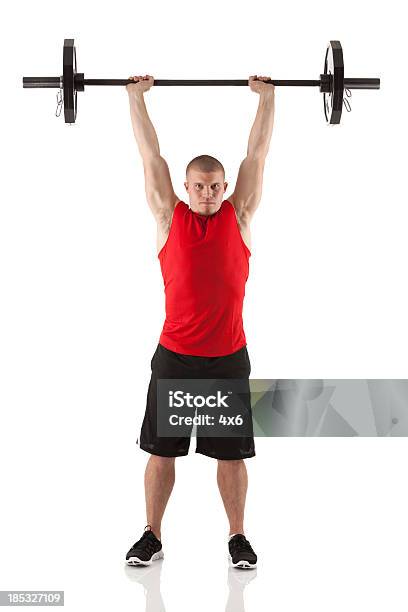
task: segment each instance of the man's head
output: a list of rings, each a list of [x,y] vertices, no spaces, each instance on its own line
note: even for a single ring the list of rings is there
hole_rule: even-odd
[[[186,169],[186,181],[184,184],[189,196],[189,203],[192,211],[206,216],[211,215],[218,211],[221,206],[224,194],[227,188],[228,184],[225,180],[225,172],[221,163],[213,157],[206,155],[201,155],[190,161]]]

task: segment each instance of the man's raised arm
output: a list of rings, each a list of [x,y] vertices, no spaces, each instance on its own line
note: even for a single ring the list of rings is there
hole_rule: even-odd
[[[270,77],[255,77],[253,76],[249,78],[249,86],[252,91],[259,94],[259,103],[255,120],[250,133],[247,152],[247,157],[258,158],[265,160],[266,156],[268,152],[274,123],[274,109],[275,105],[274,96],[274,85],[262,82]]]
[[[147,112],[143,94],[152,87],[155,79],[151,76],[128,77],[138,81],[126,86],[129,96],[130,111],[134,135],[143,161],[145,178],[145,189],[148,203],[156,219],[161,218],[171,212],[178,200],[175,194],[166,160],[160,154],[160,148],[156,132]]]
[[[274,98],[274,85],[263,82],[270,77],[259,77],[255,76],[249,77],[249,88],[260,96],[256,117],[251,130],[248,143],[247,156],[241,163],[234,192],[230,199],[234,206],[238,217],[242,225],[248,224],[259,204],[262,195],[263,173],[265,161],[269,148],[273,128],[275,103]]]

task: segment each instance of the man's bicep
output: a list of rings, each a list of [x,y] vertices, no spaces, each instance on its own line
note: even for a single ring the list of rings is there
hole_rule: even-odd
[[[173,210],[178,200],[173,188],[168,165],[165,159],[160,156],[146,159],[144,161],[145,190],[148,203],[152,211],[155,216],[162,214],[164,210],[165,212]]]
[[[259,158],[246,157],[241,164],[239,169],[237,181],[235,189],[231,197],[231,200],[235,208],[238,218],[246,217],[251,218],[259,204],[262,195],[263,175],[265,159]]]

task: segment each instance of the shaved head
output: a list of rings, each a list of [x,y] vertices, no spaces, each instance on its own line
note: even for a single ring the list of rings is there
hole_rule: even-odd
[[[211,156],[207,155],[200,155],[191,160],[187,166],[186,171],[186,179],[188,180],[191,169],[192,170],[203,173],[218,173],[222,172],[224,181],[225,175],[225,171],[223,165],[215,158]]]
[[[187,166],[185,188],[188,193],[190,202],[190,210],[204,216],[208,216],[214,214],[220,209],[228,184],[225,180],[225,173],[224,168],[220,162],[213,157],[206,155],[202,155],[193,159]]]

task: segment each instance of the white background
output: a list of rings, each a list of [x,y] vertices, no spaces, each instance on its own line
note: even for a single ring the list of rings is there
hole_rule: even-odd
[[[315,89],[277,88],[275,126],[265,169],[262,201],[251,225],[253,246],[244,309],[244,323],[254,378],[407,378],[406,272],[407,248],[405,23],[400,2],[248,2],[74,2],[17,2],[3,5],[1,24],[1,207],[0,230],[1,464],[0,589],[65,589],[66,609],[144,610],[144,590],[124,568],[124,555],[145,526],[143,476],[147,456],[135,446],[145,406],[150,364],[164,320],[164,292],[155,246],[155,223],[145,199],[143,169],[131,127],[126,89],[89,87],[78,95],[78,121],[73,127],[54,117],[57,90],[23,90],[22,76],[60,76],[63,38],[76,38],[78,70],[88,77],[126,78],[131,74],[151,74],[156,78],[247,78],[252,74],[284,78],[319,79],[328,40],[339,39],[343,46],[346,77],[381,77],[381,91],[353,91],[351,114],[344,112],[342,126],[326,127],[321,94]],[[245,590],[246,612],[265,610],[406,610],[407,499],[406,486],[407,439],[283,439],[256,439],[257,458],[246,461],[250,479],[245,530],[259,556],[258,576]],[[195,439],[189,455],[176,461],[177,481],[163,524],[162,594],[166,611],[224,609],[227,601],[227,525],[215,480],[216,462],[194,454]],[[185,200],[184,171],[191,158],[205,152],[223,161],[232,193],[258,103],[258,96],[245,88],[152,88],[145,99],[178,195]]]

